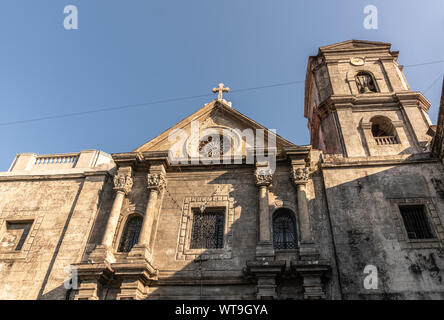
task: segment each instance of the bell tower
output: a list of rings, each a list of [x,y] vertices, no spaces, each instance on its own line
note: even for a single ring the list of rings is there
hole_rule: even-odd
[[[420,92],[412,92],[403,73],[401,65],[397,62],[398,52],[390,50],[392,44],[372,41],[349,40],[319,48],[318,54],[309,58],[306,76],[304,116],[308,119],[308,125],[312,146],[328,154],[340,154],[345,157],[362,157],[420,153],[428,151],[431,138],[427,133],[431,124],[428,114],[430,103]]]

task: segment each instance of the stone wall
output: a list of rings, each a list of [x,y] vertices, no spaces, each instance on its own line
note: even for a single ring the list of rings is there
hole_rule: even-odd
[[[85,253],[87,241],[102,199],[102,190],[114,165],[112,158],[108,154],[94,150],[86,150],[79,153],[51,155],[21,154],[17,155],[9,171],[0,173],[0,299],[65,299],[68,295],[63,283],[70,273],[69,265],[81,261]],[[21,234],[27,234],[24,230],[10,230],[17,223],[27,223],[30,228],[22,247],[18,250],[16,246]]]
[[[258,234],[258,188],[255,183],[254,166],[241,165],[223,168],[219,167],[169,167],[166,174],[167,185],[160,195],[151,235],[150,244],[153,258],[151,263],[158,271],[157,280],[151,282],[148,289],[148,299],[197,299],[201,298],[226,299],[256,299],[256,281],[244,273],[248,261],[255,260]],[[307,187],[307,194],[315,241],[319,246],[321,258],[328,260],[333,269],[328,275],[326,291],[328,298],[336,299],[340,298],[338,282],[325,199],[321,174],[317,170]],[[187,244],[191,224],[187,223],[188,219],[187,212],[193,207],[198,207],[203,203],[210,207],[226,207],[227,214],[225,237],[227,242],[224,250],[189,250]],[[280,208],[287,208],[293,211],[297,222],[298,216],[296,190],[290,179],[290,164],[282,161],[277,167],[269,193],[269,213],[271,222],[274,211]],[[125,261],[127,254],[116,252],[119,241],[127,216],[134,214],[144,215],[148,198],[146,179],[147,171],[135,171],[133,188],[124,201],[118,225],[115,233],[114,250],[117,261]],[[290,272],[291,260],[298,260],[298,250],[277,250],[276,260],[286,261],[286,271],[278,280],[277,292],[280,299],[303,299],[303,292],[301,279]],[[105,227],[105,223],[114,191],[108,186],[103,196],[104,202],[101,208],[88,244],[89,252],[99,243]],[[118,281],[111,284],[103,298],[114,299],[120,291]],[[315,164],[320,153],[314,151]]]
[[[210,169],[205,167],[196,169],[167,169],[167,187],[162,194],[157,216],[154,222],[154,231],[151,239],[153,258],[152,263],[158,270],[158,281],[154,281],[149,289],[149,299],[164,298],[173,299],[199,298],[201,297],[222,299],[226,298],[251,299],[255,298],[256,286],[254,281],[245,276],[244,270],[247,261],[255,259],[257,236],[258,191],[255,183],[254,166],[240,166],[229,169]],[[233,216],[229,216],[227,233],[231,236],[229,249],[218,256],[206,249],[199,253],[187,252],[181,239],[189,230],[190,225],[184,224],[184,214],[189,206],[197,206],[205,201],[209,208],[213,205],[226,205],[228,211],[232,210]],[[297,215],[295,189],[290,180],[290,167],[287,163],[278,166],[269,195],[270,217],[276,209],[283,207],[290,208]],[[146,172],[135,172],[132,190],[123,204],[120,221],[116,234],[115,249],[124,225],[125,217],[135,213],[143,215],[148,197],[146,185]],[[325,231],[328,227],[325,214],[320,213],[317,218],[320,222],[315,229],[318,238],[322,238],[323,245],[321,249],[323,257],[332,258],[332,248],[328,235]],[[299,279],[283,279],[278,289],[282,298],[301,298],[302,288]],[[287,260],[288,270],[290,267],[290,260],[297,258],[297,250],[277,253],[277,259]],[[91,239],[98,240],[105,223],[99,222]],[[323,206],[323,201],[320,197],[317,204],[313,203],[310,207]],[[118,291],[118,287],[107,295],[111,299]],[[110,195],[104,195],[108,200]],[[313,189],[311,193],[314,199]]]
[[[392,159],[392,165],[375,164],[364,166],[370,158],[351,161],[326,160],[323,166],[323,172],[338,260],[338,266],[344,298],[353,299],[440,299],[444,298],[444,284],[443,273],[444,264],[443,243],[444,201],[442,194],[438,193],[432,182],[433,178],[439,178],[442,174],[441,164],[435,160],[429,163],[430,158],[424,157],[423,162],[409,162],[408,158],[396,161]],[[401,219],[396,207],[400,203],[425,203],[429,211],[431,222],[438,236],[438,242],[409,242],[404,233]],[[379,282],[377,290],[368,290],[363,287],[365,265],[375,265],[378,270]]]
[[[277,148],[278,162],[272,180],[263,163],[227,165],[170,165],[164,152],[171,146],[164,133],[133,152],[112,155],[119,167],[118,176],[110,179],[117,171],[113,159],[102,151],[88,150],[77,153],[54,155],[19,154],[8,172],[0,174],[0,299],[63,299],[75,296],[62,285],[69,272],[68,265],[76,264],[84,277],[75,298],[100,299],[140,298],[155,299],[253,299],[260,297],[286,299],[320,298],[335,299],[444,299],[444,293],[444,190],[442,178],[442,122],[441,112],[432,156],[428,151],[430,121],[426,112],[430,105],[423,95],[411,91],[397,62],[397,52],[390,52],[390,44],[359,41],[350,41],[321,48],[318,57],[310,57],[307,76],[305,115],[308,119],[314,150],[309,146],[295,146],[279,137]],[[192,249],[189,245],[193,217],[192,210],[201,206],[225,210],[223,249]],[[425,205],[436,239],[412,241],[406,235],[398,206],[404,204]],[[282,208],[290,209],[297,224],[298,248],[273,251],[270,241],[273,213]],[[256,124],[220,101],[213,101],[197,112],[199,116],[207,115],[204,126],[221,125],[225,128],[257,128]],[[143,239],[128,253],[117,251],[126,221],[132,214],[143,217]],[[379,146],[371,132],[371,118],[378,115],[390,118],[400,142]],[[372,75],[379,92],[363,93],[358,92],[356,74],[363,70]],[[374,264],[378,271],[378,289],[364,289],[364,267]],[[20,232],[25,233],[29,230],[23,245],[19,241]],[[246,155],[246,143],[241,152]]]
[[[67,178],[0,181],[0,219],[3,231],[6,221],[18,221],[22,219],[34,222],[22,251],[26,251],[25,255],[18,257],[18,253],[9,251],[1,250],[0,255],[0,299],[65,299],[66,291],[63,286],[63,281],[70,273],[64,269],[72,263],[79,262],[83,254],[91,226],[94,221],[105,176],[104,174],[97,176],[91,176],[75,178]]]

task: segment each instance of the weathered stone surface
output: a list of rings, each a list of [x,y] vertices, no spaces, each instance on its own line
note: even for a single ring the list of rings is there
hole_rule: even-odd
[[[308,121],[312,146],[296,146],[277,135],[275,148],[269,149],[268,158],[254,144],[235,130],[264,130],[265,136],[272,135],[268,130],[238,112],[223,97],[211,102],[183,121],[132,152],[110,155],[92,150],[60,155],[21,154],[17,156],[8,172],[0,173],[0,299],[248,299],[265,298],[288,299],[444,299],[444,198],[442,152],[442,116],[437,127],[431,129],[427,113],[430,104],[421,93],[411,91],[397,61],[397,53],[390,51],[390,44],[352,40],[320,48],[318,55],[309,59],[306,86],[305,116]],[[229,163],[170,163],[168,153],[175,140],[168,140],[168,134],[179,128],[190,135],[193,120],[199,121],[200,129],[229,130],[237,140],[238,156]],[[193,223],[196,216],[208,209],[223,212],[222,247],[196,248],[191,246]],[[423,205],[435,238],[424,240],[409,240],[398,206]],[[275,240],[282,236],[273,220],[284,208],[296,229],[296,247],[284,249],[275,246]],[[129,252],[119,252],[119,245],[126,234],[128,222],[135,216],[142,221],[138,235],[128,240],[133,246]],[[377,289],[366,289],[364,268],[374,265],[379,273]],[[78,290],[68,290],[64,285],[69,266],[77,268]],[[370,75],[376,92],[362,87],[364,82],[357,76],[361,71]],[[270,172],[270,159],[276,153],[276,169]],[[180,147],[189,148],[194,144],[191,137]],[[430,154],[430,132],[436,132]],[[18,246],[21,234],[25,234],[22,246]],[[376,135],[380,130],[393,136]],[[383,116],[389,122],[378,122]]]

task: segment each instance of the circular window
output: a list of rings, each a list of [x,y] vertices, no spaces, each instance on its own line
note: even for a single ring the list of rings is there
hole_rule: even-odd
[[[204,157],[215,157],[222,156],[226,152],[230,150],[231,146],[231,138],[227,136],[216,134],[211,134],[213,135],[208,135],[204,137],[199,141],[199,145],[198,150],[200,155]]]

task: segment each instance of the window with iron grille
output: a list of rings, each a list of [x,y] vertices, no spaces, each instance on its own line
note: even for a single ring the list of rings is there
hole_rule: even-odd
[[[193,221],[191,233],[190,249],[216,249],[224,247],[223,239],[224,237],[224,232],[225,210],[221,209],[207,209],[202,212],[198,209],[193,209]]]
[[[143,219],[140,215],[135,215],[128,218],[124,229],[122,234],[121,239],[118,250],[120,252],[129,252],[135,244],[137,244],[142,225]]]
[[[273,218],[273,245],[275,249],[297,249],[297,244],[296,227],[293,213],[287,209],[279,209],[274,213]]]
[[[409,239],[432,239],[436,237],[433,232],[427,216],[426,209],[424,205],[399,205],[400,212],[404,223],[407,234]]]

